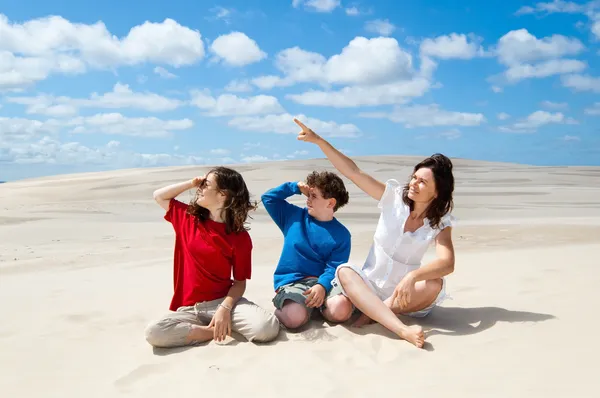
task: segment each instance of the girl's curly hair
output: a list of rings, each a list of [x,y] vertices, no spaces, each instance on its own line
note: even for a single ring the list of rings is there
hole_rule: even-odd
[[[431,227],[435,228],[439,227],[442,217],[453,209],[453,196],[454,186],[453,165],[450,159],[444,155],[437,153],[420,162],[414,167],[413,174],[418,170],[423,167],[431,169],[434,177],[437,195],[430,204],[427,209],[425,215],[428,219]],[[410,207],[411,212],[414,207],[414,202],[408,197],[409,185],[408,181],[403,188],[403,202]],[[408,180],[410,181],[412,177],[412,173]]]
[[[217,189],[226,196],[223,209],[226,228],[226,233],[236,233],[249,230],[246,224],[250,210],[256,210],[258,204],[250,202],[250,194],[243,178],[240,173],[227,167],[219,166],[210,170],[206,175],[213,174],[217,185]],[[204,221],[209,218],[210,211],[196,203],[198,195],[196,194],[188,206],[187,213],[196,217],[197,221]]]

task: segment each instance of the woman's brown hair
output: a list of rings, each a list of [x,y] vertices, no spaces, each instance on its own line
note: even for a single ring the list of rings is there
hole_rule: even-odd
[[[210,170],[206,175],[213,174],[217,185],[217,189],[226,196],[223,209],[226,228],[226,233],[236,233],[249,230],[246,223],[250,211],[256,209],[257,204],[250,201],[250,194],[243,178],[240,173],[227,167],[219,166]],[[187,210],[188,214],[195,216],[200,221],[204,221],[208,219],[210,214],[209,210],[197,204],[197,194],[189,205]]]
[[[453,165],[450,159],[444,155],[437,153],[420,162],[414,167],[413,174],[421,168],[429,168],[433,172],[437,195],[426,209],[426,215],[432,228],[440,227],[440,223],[443,216],[452,210],[453,206],[454,177],[453,174]],[[405,204],[409,206],[411,211],[414,209],[414,202],[408,197],[409,183],[404,186],[402,198]]]

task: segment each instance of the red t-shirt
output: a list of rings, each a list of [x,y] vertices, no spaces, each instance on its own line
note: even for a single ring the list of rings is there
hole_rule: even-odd
[[[171,223],[175,231],[174,268],[174,294],[169,308],[173,311],[182,306],[191,306],[198,302],[214,300],[226,296],[233,283],[231,276],[236,280],[245,280],[251,278],[251,262],[252,242],[249,233],[245,231],[239,233],[225,234],[225,224],[209,220],[199,223],[195,222],[195,216],[186,213],[188,205],[171,198],[169,209],[163,218]]]

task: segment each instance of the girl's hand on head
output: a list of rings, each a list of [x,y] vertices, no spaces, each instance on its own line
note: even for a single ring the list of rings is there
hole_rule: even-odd
[[[205,176],[199,176],[201,177],[196,177],[192,179],[192,183],[193,187],[197,187],[205,180]]]

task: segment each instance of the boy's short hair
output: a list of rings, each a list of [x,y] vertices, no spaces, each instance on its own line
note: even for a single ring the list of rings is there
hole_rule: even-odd
[[[314,171],[307,176],[306,183],[310,188],[318,188],[325,199],[335,198],[336,204],[334,208],[334,212],[348,203],[349,199],[349,195],[342,179],[335,173],[327,171],[322,171],[320,172]]]

